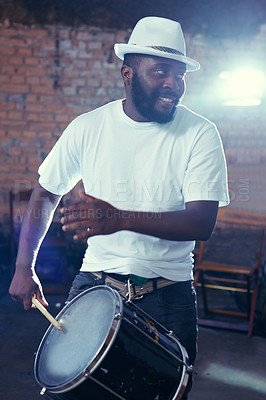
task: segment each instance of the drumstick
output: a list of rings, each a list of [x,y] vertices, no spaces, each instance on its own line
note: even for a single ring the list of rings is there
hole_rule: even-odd
[[[35,307],[39,309],[44,316],[54,325],[56,329],[61,330],[62,330],[62,326],[59,323],[47,310],[35,297],[32,297],[32,302],[35,306]]]

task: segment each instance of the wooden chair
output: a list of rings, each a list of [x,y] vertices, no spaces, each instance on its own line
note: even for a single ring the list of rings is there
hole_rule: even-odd
[[[36,261],[36,272],[42,281],[44,290],[47,293],[56,292],[67,293],[69,286],[67,251],[68,244],[63,231],[62,231],[60,222],[54,217],[52,224],[43,242]],[[11,274],[13,275],[15,268],[15,263],[18,247],[19,234],[23,217],[26,207],[31,195],[32,190],[22,190],[15,193],[12,191],[9,192],[9,208],[10,230],[10,242],[11,264]]]
[[[238,265],[235,260],[224,261],[230,247],[235,245],[232,243],[226,243],[228,238],[222,238],[225,249],[221,250],[222,246],[219,234],[214,239],[214,248],[206,258],[205,250],[209,243],[200,242],[200,245],[195,270],[195,275],[194,286],[196,290],[201,286],[204,314],[204,318],[199,318],[199,325],[218,327],[243,331],[247,331],[249,338],[252,334],[259,283],[259,275],[261,263],[264,233],[264,228],[266,225],[266,216],[254,213],[250,213],[232,210],[224,208],[219,211],[216,229],[221,231],[226,228],[237,231],[240,229],[249,230],[254,233],[259,242],[258,247],[256,260],[249,265],[248,260],[244,263]],[[236,296],[245,295],[246,298],[244,310],[238,310],[227,309],[221,306],[217,307],[209,306],[210,300],[210,291],[211,289],[233,294]],[[214,318],[209,318],[215,314],[225,317],[227,321]],[[218,247],[220,247],[220,259],[213,259]],[[247,320],[243,323],[234,322],[238,317]],[[242,246],[246,246],[249,244],[244,242]],[[250,257],[255,256],[252,253]]]

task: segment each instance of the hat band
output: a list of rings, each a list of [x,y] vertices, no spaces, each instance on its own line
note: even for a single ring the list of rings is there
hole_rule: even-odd
[[[176,54],[184,56],[184,53],[181,52],[175,49],[170,48],[161,46],[147,46],[147,47],[157,50],[164,52],[170,53],[172,54]]]

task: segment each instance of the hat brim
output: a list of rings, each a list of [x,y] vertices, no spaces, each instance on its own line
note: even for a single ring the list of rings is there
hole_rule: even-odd
[[[181,62],[186,64],[186,68],[187,72],[192,72],[197,70],[200,68],[200,64],[196,61],[186,56],[181,55],[167,52],[156,49],[134,45],[124,44],[118,43],[114,45],[114,50],[117,57],[123,60],[125,54],[139,54],[155,56],[160,57],[167,58]]]

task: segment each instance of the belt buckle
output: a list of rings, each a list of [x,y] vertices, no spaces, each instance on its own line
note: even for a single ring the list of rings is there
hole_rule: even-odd
[[[130,277],[127,281],[127,292],[126,297],[128,302],[132,302],[132,300],[138,300],[142,298],[143,298],[143,294],[137,294],[136,291],[136,287],[135,283],[131,282]],[[144,288],[142,287],[141,287],[140,290]],[[132,292],[133,289],[133,294]]]

